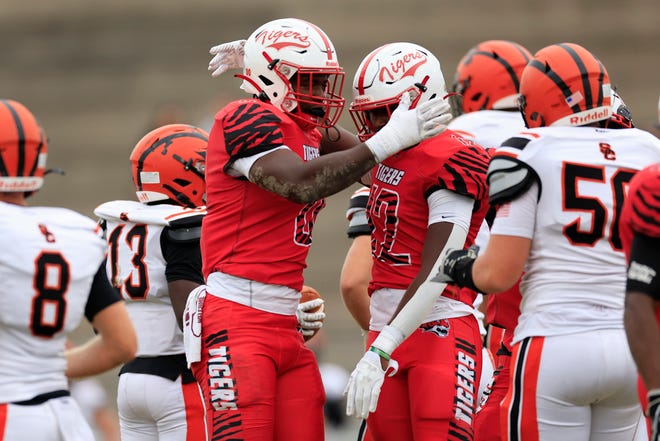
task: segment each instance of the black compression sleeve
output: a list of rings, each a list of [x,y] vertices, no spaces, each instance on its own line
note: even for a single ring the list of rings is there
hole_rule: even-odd
[[[121,301],[121,297],[118,291],[110,284],[106,271],[106,265],[104,260],[94,277],[89,296],[86,304],[84,313],[87,320],[91,322],[97,313],[114,303]]]
[[[660,270],[660,239],[639,234],[635,234],[632,243],[630,253],[630,262],[628,267],[627,276],[626,290],[645,293],[656,300],[660,300],[660,278],[658,274]]]
[[[161,237],[161,247],[166,263],[165,275],[168,282],[180,280],[186,280],[195,282],[201,284],[205,283],[202,273],[202,264],[199,234],[191,229],[176,229],[165,228]]]

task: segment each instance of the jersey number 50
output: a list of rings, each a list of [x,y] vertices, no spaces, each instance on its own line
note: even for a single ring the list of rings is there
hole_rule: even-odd
[[[571,163],[564,163],[562,172],[564,192],[563,211],[578,211],[590,213],[592,221],[588,230],[580,229],[580,218],[564,226],[563,231],[564,236],[573,244],[587,246],[594,246],[597,241],[605,237],[605,227],[609,216],[607,206],[610,204],[595,196],[586,196],[578,193],[578,186],[581,181],[607,184],[605,167]],[[612,199],[613,210],[608,239],[611,246],[615,251],[622,251],[622,245],[619,230],[620,214],[626,194],[627,185],[634,175],[636,171],[627,169],[617,169],[609,179],[609,195]],[[604,191],[600,196],[607,195]]]

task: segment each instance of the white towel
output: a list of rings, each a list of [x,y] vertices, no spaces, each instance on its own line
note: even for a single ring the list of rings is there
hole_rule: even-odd
[[[201,361],[201,346],[202,324],[202,309],[206,293],[206,286],[202,285],[191,291],[188,297],[183,315],[183,334],[184,348],[188,369],[193,363]]]

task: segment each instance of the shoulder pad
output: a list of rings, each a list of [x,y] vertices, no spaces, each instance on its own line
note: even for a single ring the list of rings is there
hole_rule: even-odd
[[[371,229],[369,225],[367,220],[366,211],[362,210],[362,211],[357,212],[351,217],[347,231],[348,238],[354,238],[358,236],[371,234]]]
[[[167,226],[178,227],[200,225],[203,217],[206,213],[206,207],[191,208],[187,208],[176,205],[163,204],[159,205],[147,205],[134,201],[113,201],[102,204],[95,209],[94,213],[102,219],[115,220],[140,224]]]
[[[367,203],[368,201],[370,188],[365,186],[355,191],[352,195],[349,202],[349,208],[347,209],[346,216],[347,220],[351,221],[352,218],[355,213],[366,210]]]
[[[530,166],[516,158],[510,156],[500,155],[496,155],[491,159],[488,170],[487,178],[487,182],[489,186],[489,198],[491,205],[496,205],[508,202],[514,199],[519,195],[525,192],[535,180],[539,185],[539,199],[541,192],[541,182],[536,173]]]
[[[187,228],[174,228],[170,227],[165,229],[164,231],[170,241],[181,243],[195,242],[200,240],[201,234],[201,225]]]

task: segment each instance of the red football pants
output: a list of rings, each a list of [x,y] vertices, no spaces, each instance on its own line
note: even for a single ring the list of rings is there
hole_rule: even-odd
[[[373,439],[379,441],[435,441],[439,440],[458,441],[471,441],[473,437],[473,421],[477,403],[477,390],[481,374],[482,344],[477,322],[473,315],[425,323],[419,328],[395,350],[391,357],[399,363],[400,369],[397,374],[384,380],[376,411],[368,417],[368,427]],[[369,345],[373,342],[379,333],[371,331],[369,335]]]
[[[208,294],[205,300],[202,312],[202,348],[201,361],[192,365],[193,372],[203,391],[206,407],[210,441],[239,439],[245,441],[299,441],[322,440],[324,436],[324,422],[323,409],[325,394],[314,353],[304,345],[303,337],[297,330],[297,317],[269,313]]]
[[[501,354],[496,356],[496,369],[487,393],[484,397],[485,402],[477,413],[475,419],[474,431],[475,435],[475,440],[484,441],[500,441],[503,439],[500,427],[500,417],[501,402],[505,397],[508,391],[510,374],[510,366],[511,354]]]

